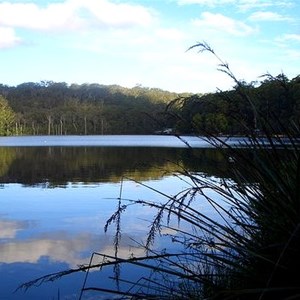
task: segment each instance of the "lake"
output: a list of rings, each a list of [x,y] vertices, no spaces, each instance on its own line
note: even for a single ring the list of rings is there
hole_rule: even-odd
[[[110,227],[107,233],[103,232],[106,222],[116,209],[119,197],[126,199],[165,200],[156,190],[169,195],[174,195],[188,186],[189,182],[184,180],[183,176],[175,176],[181,168],[210,177],[221,177],[229,166],[220,153],[204,140],[194,137],[151,136],[28,136],[26,137],[0,137],[0,300],[39,299],[78,299],[85,275],[84,272],[73,274],[51,283],[45,283],[38,287],[33,287],[27,290],[16,290],[20,284],[50,273],[54,273],[88,263],[93,252],[113,254],[114,225]],[[134,206],[122,216],[122,242],[119,254],[125,257],[143,254],[141,249],[137,248],[134,241],[144,241],[146,236],[149,223],[153,216],[148,207]],[[97,272],[90,272],[88,284],[96,286],[112,286],[113,283],[105,278],[112,276],[110,268]],[[155,243],[156,248],[174,247],[169,240],[162,238]],[[136,269],[128,268],[124,271],[132,279],[140,275]],[[99,299],[99,294],[85,293],[82,299]],[[213,213],[209,207],[204,207],[208,214]]]

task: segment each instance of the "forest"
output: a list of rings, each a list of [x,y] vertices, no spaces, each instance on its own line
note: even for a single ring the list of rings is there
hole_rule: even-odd
[[[262,77],[262,81],[249,83],[243,82],[232,90],[203,94],[179,94],[155,88],[149,88],[138,85],[132,88],[126,88],[116,85],[84,84],[68,84],[64,82],[42,81],[37,83],[31,82],[25,83],[15,86],[0,85],[0,135],[68,135],[117,134],[151,134],[168,132],[179,134],[186,134],[205,133],[238,135],[243,133],[250,128],[259,131],[262,125],[257,122],[259,118],[257,111],[273,120],[275,116],[282,124],[294,122],[300,119],[300,75],[292,79],[288,79],[283,73],[274,77],[268,74]],[[246,96],[252,98],[251,102],[247,101]]]

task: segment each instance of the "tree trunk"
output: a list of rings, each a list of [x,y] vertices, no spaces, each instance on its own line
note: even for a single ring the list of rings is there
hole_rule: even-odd
[[[51,115],[49,115],[47,116],[48,122],[48,135],[51,135],[51,128],[52,122]]]

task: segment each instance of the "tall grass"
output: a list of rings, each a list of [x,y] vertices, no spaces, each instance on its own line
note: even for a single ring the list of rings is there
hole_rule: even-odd
[[[92,258],[89,265],[61,273],[51,274],[29,283],[23,287],[49,280],[53,280],[70,273],[85,270],[88,277],[90,269],[114,265],[115,269],[115,281],[119,284],[114,291],[103,287],[88,287],[84,281],[80,298],[88,291],[110,292],[121,299],[255,299],[263,300],[272,299],[300,299],[300,192],[300,162],[299,158],[300,148],[299,139],[300,135],[299,124],[281,124],[279,119],[276,128],[256,108],[250,97],[240,89],[241,94],[251,105],[256,124],[260,125],[260,133],[256,130],[248,129],[248,136],[239,147],[232,146],[225,140],[207,133],[199,133],[221,152],[230,166],[230,179],[223,179],[207,177],[202,174],[193,173],[181,168],[176,175],[185,180],[189,187],[174,195],[170,195],[158,190],[154,192],[163,197],[165,201],[134,200],[124,200],[120,192],[117,210],[107,222],[105,229],[116,223],[115,246],[115,254],[111,256],[94,254],[103,258],[102,262],[94,263]],[[133,205],[146,206],[154,210],[154,214],[145,243],[138,245],[145,249],[145,255],[141,257],[120,258],[118,252],[121,236],[121,218],[123,213]],[[178,250],[169,250],[157,251],[152,247],[157,237],[167,230],[171,240],[178,245]],[[144,270],[148,270],[149,274],[132,283],[121,270],[121,266],[126,264],[136,266]],[[206,43],[199,43],[189,49],[198,48],[201,52],[207,51],[217,57],[220,63],[220,69],[232,78],[239,88],[241,85],[229,68]],[[215,215],[209,215],[200,208],[209,205],[213,210]],[[277,135],[279,127],[281,135]],[[150,185],[145,188],[153,189]],[[125,284],[128,288],[122,289]]]

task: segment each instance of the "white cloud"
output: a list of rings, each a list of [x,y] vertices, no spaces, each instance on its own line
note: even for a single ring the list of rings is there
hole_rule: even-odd
[[[280,15],[280,14],[268,11],[259,11],[254,13],[249,16],[249,19],[253,21],[290,21],[291,19],[291,18]]]
[[[289,0],[267,0],[261,1],[263,0],[240,0],[235,2],[237,3],[237,4],[240,9],[246,11],[246,10],[257,9],[262,9],[272,7],[272,8],[277,7],[283,8],[284,7],[290,7],[294,4]]]
[[[286,41],[293,41],[300,42],[300,34],[288,34],[284,35],[281,39],[281,40]]]
[[[184,5],[195,4],[204,5],[213,7],[214,6],[228,4],[232,4],[236,2],[236,0],[178,0],[178,4],[180,5]]]
[[[299,61],[300,53],[299,47],[300,41],[300,34],[286,34],[276,39],[277,45],[278,47],[282,49],[284,58],[285,60],[289,59],[293,61]],[[292,63],[293,68],[297,68],[297,64]],[[299,73],[298,69],[295,73]]]
[[[244,11],[254,9],[260,9],[272,7],[290,7],[293,5],[292,1],[288,0],[177,0],[178,5],[187,5],[196,4],[210,7],[214,7],[226,5],[235,5],[240,9]]]
[[[285,51],[289,51],[291,53],[299,53],[300,34],[285,34],[281,36],[280,36],[275,39],[275,42],[276,46],[280,49],[285,49]]]
[[[107,0],[67,0],[63,2],[52,3],[45,7],[40,7],[36,4],[32,3],[17,3],[13,4],[8,2],[0,3],[0,25],[4,26],[15,27],[39,30],[76,30],[90,26],[95,25],[106,27],[117,27],[140,26],[149,25],[153,20],[153,16],[152,11],[140,5],[120,4],[114,4]]]
[[[5,27],[0,27],[0,49],[6,48],[10,48],[15,46],[21,43],[21,39],[18,37],[17,36],[14,29],[13,28]]]
[[[215,14],[209,12],[205,12],[201,14],[201,18],[199,19],[193,20],[193,24],[200,27],[207,29],[211,29],[224,33],[224,32],[230,34],[234,36],[246,36],[254,33],[255,29],[252,27],[248,25],[243,22],[227,17],[219,13]]]
[[[183,39],[184,37],[184,32],[183,32],[180,30],[174,28],[170,28],[166,29],[160,28],[162,29],[158,29],[156,32],[157,37],[161,38],[165,40],[170,40],[179,41]]]
[[[296,50],[290,49],[286,51],[286,54],[290,59],[295,60],[299,60],[300,58],[300,50]]]
[[[122,27],[125,26],[143,26],[148,25],[153,21],[153,17],[150,10],[140,5],[121,4],[117,4],[104,0],[85,0],[80,4],[81,8],[88,10],[91,14],[95,16],[96,20],[102,24],[110,26]]]
[[[75,13],[74,9],[67,2],[63,3],[57,3],[48,5],[46,8],[39,8],[36,4],[30,3],[26,4],[20,3],[13,4],[11,3],[5,2],[0,4],[0,25],[14,27],[41,30],[73,29],[77,28],[81,25],[79,20]]]

